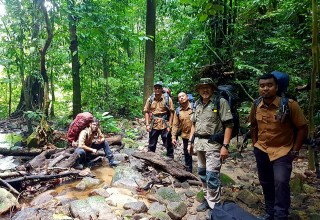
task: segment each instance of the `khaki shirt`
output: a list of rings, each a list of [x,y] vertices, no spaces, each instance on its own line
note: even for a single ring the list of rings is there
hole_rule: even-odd
[[[181,138],[185,139],[189,139],[190,134],[192,125],[192,121],[190,119],[192,111],[192,103],[189,102],[188,108],[184,109],[182,107],[178,107],[180,108],[179,116],[178,116],[175,111],[174,116],[172,128],[172,137],[176,136],[179,130],[181,130]]]
[[[215,98],[211,96],[211,100],[205,105],[203,105],[202,101],[198,100],[195,105],[196,105],[196,109],[191,116],[191,120],[195,125],[195,134],[202,135],[212,135],[217,133],[223,131],[223,127],[222,123],[227,121],[232,120],[232,116],[230,108],[227,101],[223,98],[220,99],[220,108],[218,113],[217,107],[215,105]],[[208,151],[213,149],[211,148],[221,147],[221,145],[217,143],[209,144],[208,139],[200,138],[195,138],[195,150],[200,151]],[[230,124],[226,125],[226,127],[233,127],[232,121]]]
[[[150,116],[150,112],[154,117],[155,115],[153,122],[153,129],[160,130],[165,129],[168,125],[168,121],[170,116],[170,112],[174,113],[174,107],[172,99],[169,96],[168,105],[166,107],[165,98],[163,94],[159,100],[158,99],[157,101],[155,97],[153,101],[150,106],[150,96],[147,100],[144,107],[143,112],[145,113],[149,113],[149,117]],[[167,115],[166,120],[163,120],[163,118],[166,114]]]
[[[294,127],[298,127],[306,125],[307,121],[298,103],[290,99],[289,100],[288,104],[290,111],[290,119],[289,117],[282,123],[277,120],[277,113],[279,108],[280,102],[281,97],[276,97],[276,99],[268,106],[261,101],[258,105],[256,109],[256,117],[253,116],[255,114],[253,106],[250,115],[251,123],[255,123],[254,118],[256,118],[256,121],[258,129],[258,137],[257,141],[254,146],[267,153],[271,161],[275,160],[287,154],[292,148],[294,144],[295,137],[294,132]]]
[[[94,139],[96,139],[100,140],[104,137],[100,129],[98,129],[96,133],[92,133],[91,129],[89,128],[85,128],[87,129],[82,130],[79,135],[78,141],[78,145],[80,148],[84,145],[88,147],[90,147]]]

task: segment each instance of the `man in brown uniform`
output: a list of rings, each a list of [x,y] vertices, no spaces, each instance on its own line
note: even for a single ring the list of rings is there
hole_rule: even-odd
[[[192,155],[187,151],[189,137],[190,135],[192,124],[191,119],[190,121],[190,116],[192,112],[192,108],[193,104],[189,102],[187,93],[181,92],[178,95],[178,101],[180,105],[176,110],[174,114],[174,116],[172,128],[172,143],[175,147],[177,144],[177,138],[178,131],[181,131],[181,136],[183,143],[183,147],[185,160],[185,164],[187,168],[187,171],[192,172]]]
[[[195,136],[194,144],[198,159],[198,174],[202,182],[203,190],[206,194],[205,200],[201,205],[197,207],[197,211],[201,212],[205,211],[209,208],[213,209],[215,205],[220,203],[221,191],[220,173],[222,161],[228,157],[228,148],[232,133],[233,125],[233,119],[228,101],[223,98],[219,99],[221,109],[217,110],[216,101],[217,97],[213,94],[217,87],[213,82],[211,78],[201,78],[199,84],[197,84],[196,89],[201,97],[195,104],[194,110],[191,116],[191,120],[193,123],[190,134],[188,146],[188,151],[191,152],[193,135]],[[223,144],[216,142],[209,142],[210,137],[220,132],[224,132]]]
[[[172,100],[168,94],[163,94],[163,89],[162,82],[157,82],[154,86],[154,94],[148,98],[144,107],[145,118],[146,128],[147,132],[149,132],[149,143],[148,150],[154,152],[155,152],[158,138],[160,134],[164,145],[167,149],[167,156],[173,159],[174,155],[173,154],[173,147],[171,141],[171,129],[173,118],[174,106]]]
[[[307,122],[303,113],[297,102],[290,99],[288,100],[289,113],[284,120],[280,120],[279,109],[281,97],[277,96],[278,86],[277,78],[272,74],[266,74],[258,79],[259,87],[259,92],[262,99],[259,103],[253,103],[250,114],[251,128],[251,132],[254,149],[254,153],[256,158],[259,179],[264,192],[266,215],[260,219],[275,220],[287,220],[290,206],[290,188],[289,184],[292,168],[293,159],[297,156],[308,131]]]

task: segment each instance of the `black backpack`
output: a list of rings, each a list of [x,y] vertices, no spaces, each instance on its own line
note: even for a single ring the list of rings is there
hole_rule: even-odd
[[[215,105],[214,105],[216,109],[213,109],[213,111],[217,111],[218,112],[218,116],[220,117],[219,113],[220,107],[220,99],[222,98],[226,99],[230,107],[231,113],[233,117],[233,123],[234,125],[232,130],[232,134],[231,138],[232,138],[236,137],[239,133],[240,127],[240,123],[238,111],[237,109],[240,102],[237,93],[232,85],[221,85],[217,87],[216,94]],[[224,127],[223,131],[217,133],[211,136],[208,141],[209,143],[216,142],[222,144],[223,144],[224,136],[224,132],[225,128]],[[197,101],[194,106],[194,110],[199,102]]]
[[[234,202],[232,201],[225,201],[224,203],[220,204],[216,204],[210,213],[210,219],[213,220],[258,220],[258,218],[253,215],[245,210]]]

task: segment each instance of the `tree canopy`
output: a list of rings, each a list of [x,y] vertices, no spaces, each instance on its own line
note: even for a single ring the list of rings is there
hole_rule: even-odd
[[[134,117],[141,117],[144,99],[148,90],[144,89],[145,66],[147,50],[146,43],[153,42],[155,46],[154,68],[153,72],[155,81],[162,80],[166,86],[170,88],[175,99],[179,91],[194,93],[194,85],[201,76],[206,75],[222,82],[230,81],[238,86],[244,102],[257,95],[256,79],[259,75],[274,70],[282,71],[291,74],[290,90],[307,110],[309,93],[305,92],[296,93],[295,87],[306,84],[311,81],[312,66],[312,3],[306,0],[182,0],[150,1],[155,3],[155,37],[148,35],[145,30],[150,19],[147,15],[147,1],[137,0],[120,0],[116,1],[102,0],[71,0],[67,1],[57,0],[35,0],[29,1],[1,0],[0,43],[0,93],[0,119],[29,111],[33,112],[40,111],[50,116],[69,117],[80,111],[102,112],[109,111],[113,116]],[[248,106],[243,105],[242,110],[248,112]],[[315,115],[320,115],[316,105]]]

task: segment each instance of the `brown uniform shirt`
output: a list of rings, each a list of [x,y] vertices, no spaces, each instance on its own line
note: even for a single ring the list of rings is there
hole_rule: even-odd
[[[252,105],[250,116],[251,124],[255,124],[255,117],[258,132],[257,133],[257,141],[254,146],[267,153],[271,161],[275,160],[287,154],[293,147],[295,138],[294,133],[294,127],[299,127],[307,124],[307,121],[304,115],[302,110],[299,106],[298,103],[290,99],[289,100],[288,105],[290,110],[290,114],[288,118],[282,123],[277,120],[277,113],[279,108],[280,102],[281,97],[277,97],[268,107],[261,101],[258,105],[256,109],[256,113],[254,112],[254,108]]]
[[[150,96],[147,100],[144,107],[143,112],[146,113],[151,113],[155,116],[154,118],[153,125],[153,129],[160,130],[164,129],[167,127],[169,118],[170,116],[170,112],[168,111],[174,112],[174,107],[172,99],[169,97],[168,103],[166,107],[165,98],[163,94],[159,100],[155,100],[157,99],[155,97],[153,101],[150,106]],[[165,122],[162,118],[162,117],[167,114],[168,115],[167,117],[166,124]]]
[[[88,147],[90,147],[94,139],[98,139],[99,140],[103,138],[105,138],[104,137],[100,129],[95,133],[93,133],[92,134],[91,129],[87,128],[83,130],[82,130],[79,135],[78,141],[78,145],[80,148],[84,145]]]
[[[188,108],[184,109],[181,106],[180,109],[179,116],[178,116],[175,111],[174,116],[172,128],[172,135],[173,137],[177,135],[178,132],[181,128],[181,138],[188,139],[189,139],[190,134],[192,125],[192,121],[190,119],[192,111],[192,104],[189,102]]]

